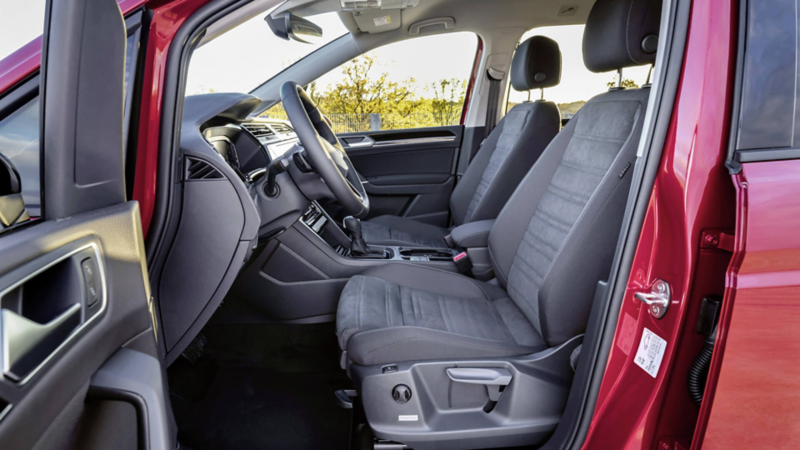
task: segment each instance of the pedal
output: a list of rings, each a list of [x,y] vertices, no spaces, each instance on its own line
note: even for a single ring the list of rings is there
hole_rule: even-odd
[[[181,355],[189,361],[193,367],[204,353],[204,348],[207,343],[207,338],[200,332],[195,338],[187,347]]]

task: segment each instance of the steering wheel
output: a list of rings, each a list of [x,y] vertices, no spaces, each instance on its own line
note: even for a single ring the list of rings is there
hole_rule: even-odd
[[[287,81],[281,87],[280,93],[284,108],[307,155],[313,168],[317,171],[332,193],[348,213],[358,218],[364,218],[369,211],[369,199],[361,180],[343,147],[319,108],[300,85],[292,81]]]

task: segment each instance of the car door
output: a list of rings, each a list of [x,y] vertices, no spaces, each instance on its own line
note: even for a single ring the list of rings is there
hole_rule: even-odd
[[[483,137],[482,129],[470,129],[466,132],[463,121],[479,57],[480,39],[472,33],[461,32],[447,35],[424,36],[387,45],[358,57],[342,66],[343,79],[319,90],[318,96],[352,162],[364,181],[365,188],[370,197],[370,218],[385,214],[405,217],[440,226],[447,226],[449,218],[449,199],[457,182],[459,163],[462,147],[474,148]],[[372,97],[380,98],[379,105],[369,105]],[[327,83],[324,78],[316,82],[317,86]],[[354,96],[352,91],[365,91]],[[335,79],[336,73],[327,75]]]
[[[8,157],[0,167],[0,330],[0,366],[0,448],[174,448],[174,434],[163,369],[158,354],[138,203],[126,201],[123,164],[124,158],[123,135],[126,26],[115,0],[77,0],[69,2],[48,0],[46,8],[41,70],[39,74],[41,209],[32,220],[23,205],[22,186],[31,179],[21,178]],[[0,117],[10,117],[14,110],[28,104],[31,78],[0,94]]]

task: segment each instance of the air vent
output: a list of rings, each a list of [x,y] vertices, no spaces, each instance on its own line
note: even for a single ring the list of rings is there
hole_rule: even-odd
[[[274,136],[275,133],[268,127],[264,124],[250,123],[243,123],[242,126],[246,129],[253,135],[257,138],[262,138]]]
[[[215,179],[223,178],[223,175],[208,163],[198,159],[187,157],[185,160],[185,180],[192,180]]]
[[[271,124],[273,130],[277,133],[282,134],[289,133],[293,133],[294,131],[289,125],[281,123],[274,123],[276,124]]]

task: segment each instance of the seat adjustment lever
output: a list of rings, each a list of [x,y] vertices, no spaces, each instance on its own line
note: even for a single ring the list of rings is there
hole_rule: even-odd
[[[486,386],[491,401],[498,402],[501,392],[501,388],[509,385],[512,379],[512,375],[508,370],[500,368],[447,368],[446,372],[449,378],[454,381],[469,384],[481,384]]]

